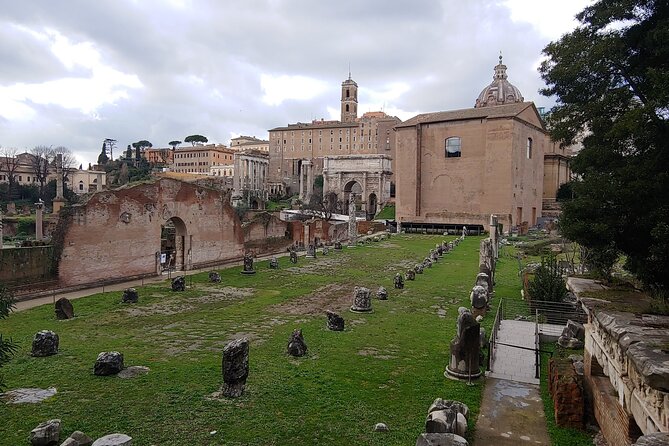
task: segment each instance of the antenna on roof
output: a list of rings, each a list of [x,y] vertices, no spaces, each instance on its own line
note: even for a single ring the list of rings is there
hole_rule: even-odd
[[[502,63],[502,52],[500,49],[499,62],[501,65]]]
[[[350,62],[349,60],[348,69],[348,80],[351,80],[351,69]]]

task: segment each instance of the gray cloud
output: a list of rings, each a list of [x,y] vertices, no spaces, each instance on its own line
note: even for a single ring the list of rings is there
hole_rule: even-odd
[[[100,54],[101,63],[127,75],[136,75],[143,87],[116,86],[129,96],[99,105],[90,113],[52,103],[23,102],[34,111],[30,118],[9,118],[0,112],[0,145],[27,148],[40,144],[66,145],[88,160],[95,161],[103,138],[117,138],[120,149],[138,139],[148,139],[159,146],[193,133],[205,134],[211,141],[227,142],[234,132],[265,137],[269,128],[328,116],[328,107],[339,108],[339,84],[346,78],[349,64],[360,89],[362,105],[374,98],[389,109],[422,112],[471,107],[480,90],[492,80],[493,68],[502,49],[511,81],[520,88],[527,100],[534,100],[539,105],[550,105],[550,101],[536,93],[542,83],[534,67],[547,40],[529,23],[512,21],[509,9],[500,1],[421,0],[394,2],[382,0],[325,2],[276,0],[186,1],[181,9],[158,0],[136,2],[131,0],[108,2],[38,0],[29,2],[8,2],[0,11],[0,58],[4,67],[0,76],[0,92],[18,83],[36,84],[65,77],[86,78],[93,75],[81,67],[66,68],[51,52],[46,43],[17,30],[17,25],[40,33],[53,29],[74,43],[91,42]],[[275,106],[264,103],[261,76],[303,76],[324,82],[327,89],[307,99],[287,99]],[[378,95],[394,84],[408,85],[408,90],[396,97]]]

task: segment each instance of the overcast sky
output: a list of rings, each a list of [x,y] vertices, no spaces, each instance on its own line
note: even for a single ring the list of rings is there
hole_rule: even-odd
[[[544,46],[577,26],[573,16],[590,2],[586,0],[348,0],[328,1],[300,0],[62,0],[0,1],[0,146],[28,150],[37,145],[69,146],[81,163],[95,162],[105,137],[119,140],[115,157],[130,143],[146,138],[157,148],[192,134],[204,134],[212,142],[228,144],[231,138],[243,134],[266,139],[268,128],[320,118],[339,119],[339,89],[349,70],[359,86],[359,113],[381,109],[404,120],[419,113],[472,107],[481,89],[492,81],[493,69],[502,50],[510,81],[536,106],[550,106],[554,103],[536,92],[543,86],[537,70]]]

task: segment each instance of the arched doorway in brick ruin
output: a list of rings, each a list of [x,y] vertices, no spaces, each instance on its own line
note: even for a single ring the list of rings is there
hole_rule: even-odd
[[[362,187],[359,182],[352,180],[344,185],[343,194],[343,205],[344,203],[343,210],[347,215],[351,198],[353,195],[356,205],[356,209],[360,210],[363,203],[362,199],[363,197],[363,192]]]
[[[185,270],[188,264],[187,247],[189,241],[186,226],[183,220],[178,217],[170,217],[161,227],[160,241],[161,243],[161,266],[163,271],[168,269],[175,270]]]

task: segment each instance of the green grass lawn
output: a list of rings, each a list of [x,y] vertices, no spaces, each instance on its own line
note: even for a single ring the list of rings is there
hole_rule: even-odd
[[[375,219],[395,219],[395,205],[386,205],[375,217]]]
[[[193,286],[183,293],[170,292],[168,282],[139,288],[140,303],[129,306],[120,303],[121,292],[94,295],[73,301],[77,318],[67,321],[56,321],[51,304],[15,314],[0,323],[0,333],[10,336],[21,345],[16,357],[2,369],[8,387],[56,387],[59,394],[39,405],[0,405],[0,445],[26,444],[30,430],[46,419],[62,419],[62,438],[79,429],[95,438],[116,431],[133,436],[135,445],[408,445],[423,431],[427,408],[436,397],[459,400],[471,407],[468,436],[471,441],[482,393],[482,383],[469,387],[465,383],[444,378],[443,373],[449,359],[449,344],[455,333],[458,306],[469,306],[468,297],[478,271],[479,237],[470,237],[402,290],[393,290],[393,276],[422,259],[443,237],[422,235],[398,235],[389,240],[337,252],[313,261],[301,257],[295,269],[285,257],[280,259],[280,270],[269,270],[267,261],[256,263],[257,275],[240,275],[240,267],[221,270],[222,284],[209,284],[205,272],[193,277]],[[245,335],[250,339],[250,371],[245,394],[237,400],[206,398],[222,385],[222,349],[228,341]],[[141,365],[150,367],[150,373],[130,380],[93,376],[93,365],[98,352],[116,350],[124,353],[126,366]],[[347,311],[355,284],[376,290],[380,284],[389,290],[388,301],[373,300],[373,313],[357,314]],[[509,257],[499,259],[497,297],[518,296],[517,260]],[[30,357],[32,335],[43,328],[60,334],[60,354],[46,358]],[[302,328],[309,351],[306,357],[293,358],[284,353],[289,336],[294,328]],[[335,309],[347,320],[345,332],[326,331],[324,310]],[[376,433],[371,430],[377,421],[388,424],[390,433]],[[488,333],[495,313],[490,314],[483,323]]]

